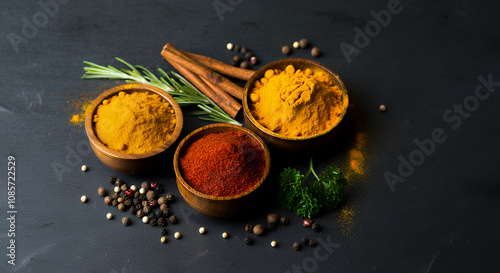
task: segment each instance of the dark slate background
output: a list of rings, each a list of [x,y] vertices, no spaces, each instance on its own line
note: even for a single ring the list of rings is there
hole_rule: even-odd
[[[208,272],[284,272],[288,270],[299,272],[493,272],[500,266],[498,241],[500,189],[498,171],[500,159],[499,136],[498,84],[486,99],[464,114],[461,125],[443,119],[443,115],[456,104],[472,103],[479,76],[500,83],[500,25],[497,15],[500,5],[497,1],[440,0],[436,1],[400,1],[401,13],[391,15],[391,21],[347,62],[340,46],[342,42],[354,45],[355,27],[363,28],[373,20],[371,13],[387,8],[389,0],[371,1],[164,1],[59,1],[58,10],[47,16],[36,1],[9,0],[0,2],[0,127],[0,171],[1,181],[0,202],[4,220],[0,221],[1,255],[0,272]],[[344,236],[339,220],[341,210],[316,218],[325,228],[320,234],[301,228],[299,218],[276,207],[271,194],[248,213],[236,219],[217,219],[198,214],[181,200],[171,207],[180,219],[180,225],[169,227],[168,244],[160,244],[160,231],[133,218],[133,226],[124,227],[119,219],[127,214],[106,206],[97,194],[97,188],[103,185],[112,190],[106,180],[113,174],[131,184],[138,184],[147,179],[160,182],[167,191],[178,194],[171,162],[166,162],[161,173],[141,176],[124,175],[107,168],[92,154],[86,154],[87,140],[83,128],[71,125],[69,119],[74,110],[71,103],[94,97],[119,83],[108,81],[82,81],[83,60],[118,66],[114,56],[154,70],[160,67],[170,72],[171,68],[160,56],[161,47],[168,41],[182,49],[229,61],[233,54],[224,49],[227,41],[250,47],[263,63],[283,58],[279,48],[305,36],[324,53],[318,60],[337,72],[348,87],[351,104],[342,135],[320,152],[313,153],[318,171],[331,164],[345,167],[353,133],[364,132],[369,139],[365,152],[369,172],[365,178],[352,180],[343,205],[356,207],[355,222],[349,236]],[[418,147],[412,142],[429,138],[435,128],[441,128],[447,137],[404,182],[395,183],[393,192],[384,177],[385,172],[398,173],[399,156],[406,159]],[[8,265],[7,163],[9,155],[15,156],[16,166],[16,266]],[[290,217],[292,224],[257,240],[252,247],[244,245],[244,223],[263,223],[266,214],[273,211]],[[287,165],[306,171],[309,156],[286,155],[272,150],[273,172],[268,181],[271,191],[279,171]],[[304,235],[338,244],[327,251],[321,246],[294,252],[290,245]],[[186,115],[182,137],[206,123]],[[25,19],[31,23],[34,17],[40,20],[36,32],[22,32]],[[56,162],[66,164],[71,171],[58,178],[52,166]],[[16,51],[9,39],[14,34],[25,38]],[[233,5],[219,17],[213,3]],[[311,58],[307,51],[297,51],[289,57]],[[180,241],[172,238],[174,231],[181,231],[184,236]],[[112,222],[105,219],[106,212],[113,212],[116,217]],[[84,193],[91,199],[86,205],[79,201]],[[201,237],[197,231],[201,225],[209,232]],[[388,105],[387,113],[377,111],[380,104]],[[281,246],[273,249],[268,244],[276,239]],[[91,169],[85,174],[79,170],[82,163]],[[225,241],[219,235],[225,231],[232,235]],[[79,148],[81,153],[72,157]]]

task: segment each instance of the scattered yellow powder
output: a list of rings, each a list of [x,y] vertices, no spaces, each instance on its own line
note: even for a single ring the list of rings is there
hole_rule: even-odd
[[[366,145],[366,136],[362,133],[358,132],[355,136],[355,142],[353,148],[349,152],[350,172],[346,172],[348,176],[352,176],[354,174],[362,176],[366,175],[365,164],[365,157],[363,151]]]
[[[342,227],[342,230],[343,236],[348,238],[355,225],[355,220],[354,218],[356,214],[355,207],[354,205],[347,205],[347,206],[342,207],[340,216],[339,221]]]

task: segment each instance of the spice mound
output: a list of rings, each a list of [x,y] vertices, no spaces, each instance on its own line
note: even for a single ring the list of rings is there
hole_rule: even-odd
[[[226,196],[233,196],[244,192],[250,189],[262,178],[265,168],[265,164],[264,151],[258,142],[242,132],[236,131],[228,131],[217,133],[210,133],[195,141],[191,145],[187,147],[184,153],[180,158],[179,163],[183,178],[188,184],[196,190],[205,194],[219,197]]]
[[[308,68],[303,71],[299,69],[297,71],[293,65],[289,65],[282,71],[276,70],[267,70],[262,78],[256,82],[250,94],[251,107],[251,111],[256,120],[262,125],[268,129],[280,135],[293,137],[310,136],[320,133],[331,128],[340,117],[342,110],[342,91],[333,83],[328,74],[321,70],[315,71]]]
[[[140,154],[152,151],[165,143],[172,136],[176,122],[174,111],[171,105],[158,95],[144,92],[137,92],[133,93],[119,92],[118,94],[109,99],[105,99],[98,107],[94,116],[95,130],[98,138],[109,148],[116,151],[131,154]]]

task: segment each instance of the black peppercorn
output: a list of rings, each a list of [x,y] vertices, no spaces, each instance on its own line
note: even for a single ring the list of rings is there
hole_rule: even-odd
[[[250,59],[251,59],[252,56],[253,58],[253,53],[251,51],[247,51],[249,52],[245,53],[245,58]]]
[[[157,220],[157,217],[153,214],[155,213],[150,212],[152,213],[150,213],[147,215],[150,220],[154,219]]]
[[[157,226],[158,224],[158,222],[156,218],[152,218],[154,219],[150,219],[149,222],[151,225],[152,226]]]
[[[311,239],[309,241],[308,239],[307,245],[311,247],[315,247],[317,245],[315,240]]]
[[[239,55],[235,55],[232,60],[232,62],[234,66],[238,66],[241,63],[242,59]]]
[[[311,226],[311,228],[313,231],[317,231],[316,232],[321,230],[321,227],[319,223],[314,222]]]
[[[166,195],[167,203],[171,203],[175,201],[175,198],[174,194],[170,193],[169,193]]]
[[[170,222],[173,224],[177,224],[178,222],[178,221],[175,215],[171,215],[169,218]]]
[[[154,215],[158,218],[163,216],[163,214],[161,210],[156,210],[154,213]]]
[[[307,242],[310,240],[306,237],[302,237],[301,239],[301,243],[305,245],[307,245]]]
[[[249,50],[246,46],[242,46],[239,51],[240,53],[245,54],[248,52],[249,52]]]
[[[168,232],[166,228],[162,228],[160,231],[162,235],[167,235]]]
[[[140,194],[139,197],[138,197],[141,202],[146,200],[146,195],[144,194]]]
[[[117,177],[111,176],[109,180],[109,183],[113,185],[114,185],[117,179],[115,178]]]
[[[132,200],[133,205],[136,205],[142,202],[140,200],[138,197],[134,197]]]
[[[122,186],[124,182],[120,179],[116,179],[115,182],[115,186],[121,187]]]
[[[161,194],[163,190],[163,187],[161,185],[157,185],[154,189],[154,190],[157,194]]]
[[[163,227],[167,224],[165,218],[161,217],[160,217],[159,216],[157,221],[159,226]]]
[[[300,250],[301,249],[301,245],[297,242],[296,241],[293,245],[293,249],[298,250]]]
[[[152,211],[151,207],[148,205],[142,207],[144,208],[142,209],[145,214],[147,215],[151,213]]]
[[[141,204],[143,207],[148,206],[149,206],[149,202],[146,200],[145,200],[141,202]]]
[[[154,190],[150,190],[146,193],[146,197],[148,201],[152,201],[152,200],[156,199],[157,195],[157,194]]]
[[[115,200],[119,197],[118,193],[115,193],[111,196],[113,200]]]
[[[250,245],[254,242],[253,241],[249,236],[246,236],[244,240],[245,244]]]
[[[275,231],[276,229],[276,224],[268,224],[268,227],[267,225],[266,230],[271,231]]]
[[[283,225],[287,225],[289,223],[289,219],[285,216],[282,216],[280,219],[280,223]]]
[[[142,218],[144,215],[144,213],[142,209],[138,209],[140,210],[137,210],[136,215],[137,217]]]
[[[249,233],[253,233],[253,226],[250,224],[246,224],[245,226],[245,230]]]
[[[276,224],[280,221],[279,220],[278,216],[274,213],[267,215],[267,222],[270,224]]]
[[[240,68],[247,69],[250,67],[249,63],[245,61],[244,61],[240,63]]]
[[[164,217],[169,217],[170,215],[170,209],[168,208],[163,210],[162,209],[162,213]]]
[[[131,206],[129,210],[131,214],[136,214],[137,210],[138,209],[134,206]]]
[[[111,204],[112,204],[112,206],[116,207],[119,203],[117,200],[113,200]]]
[[[233,47],[234,51],[239,52],[241,48],[239,45],[234,45],[234,49]]]
[[[142,207],[142,204],[139,204],[135,205],[135,206],[137,210],[142,209],[143,205]]]
[[[126,196],[125,192],[124,191],[120,191],[122,192],[118,193],[118,197],[120,197],[125,198]]]
[[[143,188],[147,190],[148,188],[149,190],[150,184],[150,183],[146,181],[145,181],[141,183],[141,188]]]
[[[124,205],[128,207],[130,207],[132,205],[132,201],[128,198],[127,197],[124,201]]]
[[[107,205],[111,205],[111,204],[113,200],[110,196],[106,196],[104,199],[104,201]]]

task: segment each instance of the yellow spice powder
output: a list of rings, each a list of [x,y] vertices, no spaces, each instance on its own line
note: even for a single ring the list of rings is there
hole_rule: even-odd
[[[141,92],[129,93],[122,92],[109,99],[104,100],[98,107],[94,117],[95,129],[98,139],[113,150],[130,154],[139,154],[148,152],[154,150],[165,143],[172,135],[176,122],[174,111],[170,104],[158,95]]]
[[[270,70],[266,71],[264,77],[255,83],[254,87],[250,94],[252,114],[259,123],[268,129],[281,135],[294,137],[315,135],[332,127],[341,114],[342,110],[342,91],[336,86],[332,82],[329,76],[322,71],[317,71],[313,72],[310,68],[303,71],[299,69],[297,71],[292,65],[288,65],[283,71],[275,70]]]

